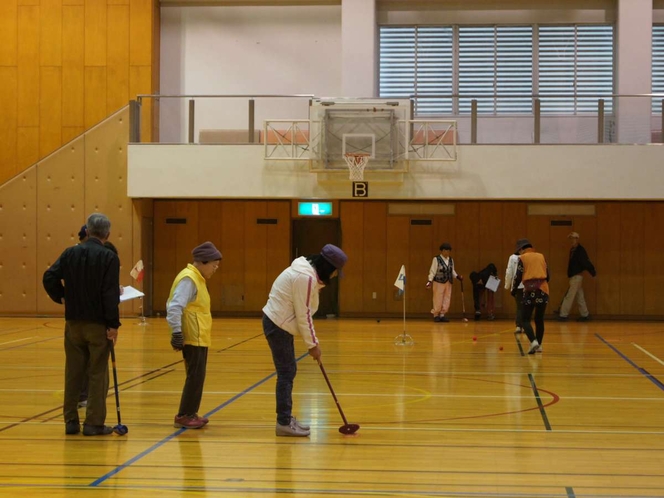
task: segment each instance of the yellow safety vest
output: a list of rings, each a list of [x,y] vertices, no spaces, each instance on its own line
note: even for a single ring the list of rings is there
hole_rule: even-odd
[[[189,277],[194,283],[197,290],[196,298],[184,308],[182,318],[182,331],[185,344],[203,347],[209,347],[211,343],[212,318],[210,310],[211,306],[210,298],[205,279],[196,267],[189,263],[176,277],[172,286],[169,297],[169,303],[173,296],[175,289],[180,281],[184,278]]]

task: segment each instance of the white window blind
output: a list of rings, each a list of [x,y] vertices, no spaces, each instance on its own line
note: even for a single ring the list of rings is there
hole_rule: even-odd
[[[664,93],[664,25],[654,25],[652,33],[652,93]],[[662,102],[663,98],[654,98],[652,104],[652,112],[659,114],[662,112]]]
[[[419,116],[426,115],[451,114],[453,99],[439,96],[453,94],[453,28],[448,26],[415,27],[380,26],[379,94],[381,98],[407,98],[415,96],[415,114]]]
[[[598,99],[605,98],[605,112],[611,112],[612,106],[614,59],[613,25],[574,25],[572,26],[539,26],[538,37],[539,41],[538,60],[539,85],[538,92],[540,96],[542,113],[578,114],[583,113],[596,113],[598,108]]]
[[[478,113],[489,114],[528,113],[532,112],[533,72],[532,26],[460,26],[459,31],[459,113],[470,113],[472,100],[476,99],[478,103]]]

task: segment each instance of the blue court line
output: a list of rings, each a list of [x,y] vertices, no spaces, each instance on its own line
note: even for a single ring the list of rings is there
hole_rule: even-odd
[[[570,498],[575,498],[575,496],[576,496],[572,487],[566,487],[567,497]]]
[[[96,487],[118,473],[149,454],[184,432],[187,428],[181,428],[176,431],[155,444],[96,480],[88,485],[90,487]],[[222,409],[264,383],[276,375],[276,371],[231,398],[204,415],[206,417],[210,416]],[[308,351],[295,360],[298,362],[308,355]]]
[[[603,342],[626,361],[636,369],[649,380],[664,392],[664,384],[646,370],[644,368],[640,367],[631,360],[624,354],[598,334],[594,335]]]
[[[531,387],[534,393],[539,409],[541,415],[546,429],[547,431],[551,431],[552,429],[547,416],[542,402],[539,393],[537,389],[533,375],[529,372],[528,377],[530,381]]]

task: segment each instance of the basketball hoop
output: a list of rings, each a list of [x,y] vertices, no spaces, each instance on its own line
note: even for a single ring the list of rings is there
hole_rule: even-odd
[[[367,163],[370,157],[370,154],[362,153],[345,153],[344,157],[349,169],[349,179],[353,181],[364,181],[364,170]]]

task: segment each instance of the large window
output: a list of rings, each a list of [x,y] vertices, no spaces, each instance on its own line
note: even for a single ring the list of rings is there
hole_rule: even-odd
[[[478,113],[495,115],[532,113],[532,94],[540,95],[542,113],[569,114],[596,113],[598,99],[605,97],[605,111],[610,112],[612,103],[614,63],[613,27],[609,25],[527,26],[446,26],[418,27],[380,26],[380,63],[379,96],[384,97],[414,97],[417,115],[469,114],[473,98],[478,101]],[[444,98],[439,95],[459,94],[459,99]],[[664,54],[663,50],[661,80],[664,87]],[[661,43],[664,49],[664,30]]]
[[[533,61],[532,42],[532,27],[528,26],[515,27],[505,26],[461,27],[458,35],[459,53],[458,82],[458,93],[469,97],[461,97],[459,101],[459,113],[470,113],[472,99],[478,100],[478,113],[488,114],[530,113],[532,109],[532,65]]]
[[[449,95],[453,93],[453,31],[451,27],[380,27],[380,96],[387,98],[407,98],[415,95],[416,115],[449,114],[453,112],[452,98],[429,97],[426,95]]]
[[[664,93],[664,25],[654,25],[652,33],[652,93]],[[653,113],[662,113],[662,102],[663,98],[653,98],[652,109]]]
[[[614,67],[613,58],[613,26],[595,25],[582,25],[578,26],[539,26],[539,85],[538,92],[541,98],[541,113],[577,114],[597,112],[599,98],[605,98],[605,111],[610,111],[612,106],[613,80]]]

